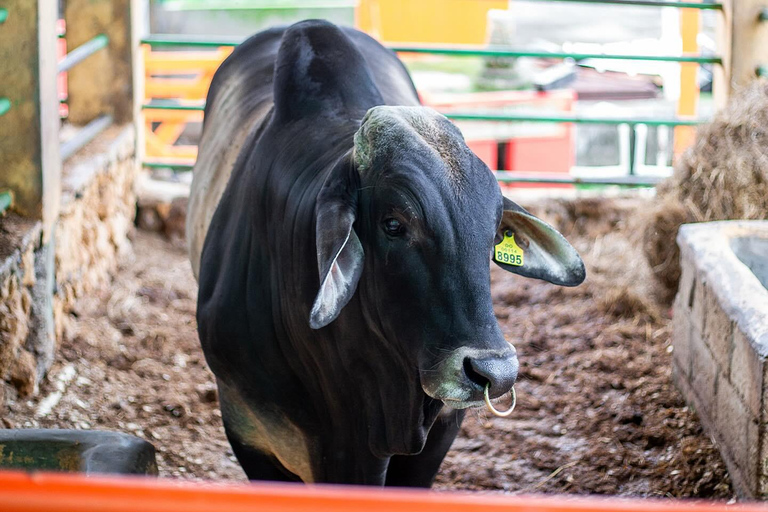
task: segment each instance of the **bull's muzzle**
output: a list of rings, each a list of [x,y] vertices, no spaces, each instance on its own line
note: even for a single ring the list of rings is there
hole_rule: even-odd
[[[469,407],[483,407],[486,398],[490,399],[497,398],[512,390],[517,378],[519,366],[515,349],[505,342],[502,349],[484,349],[461,347],[451,352],[438,363],[427,362],[423,364],[420,376],[424,392],[433,399],[440,400],[452,408],[461,409]]]
[[[511,390],[517,380],[519,366],[515,351],[510,351],[500,354],[493,353],[486,355],[468,356],[464,358],[463,366],[465,374],[468,380],[478,385],[489,398],[497,398]]]

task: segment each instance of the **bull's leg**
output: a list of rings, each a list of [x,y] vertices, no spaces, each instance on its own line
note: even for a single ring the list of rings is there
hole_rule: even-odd
[[[293,483],[301,480],[281,465],[278,460],[259,451],[241,442],[233,432],[227,426],[225,420],[225,432],[235,455],[239,463],[245,472],[249,480],[288,481]]]
[[[392,457],[387,471],[386,486],[417,487],[431,487],[441,464],[459,430],[465,414],[465,410],[456,410],[450,409],[443,412],[439,415],[429,432],[425,446],[420,454],[411,456],[401,455]]]

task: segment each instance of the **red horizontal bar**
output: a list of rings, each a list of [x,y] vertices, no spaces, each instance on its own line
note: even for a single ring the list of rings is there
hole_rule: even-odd
[[[768,506],[755,504],[728,506],[724,503],[711,503],[665,500],[634,500],[598,498],[573,498],[514,496],[339,486],[259,483],[251,484],[231,484],[192,482],[136,477],[87,477],[71,474],[0,472],[0,509],[5,512],[209,512],[213,510],[231,512],[391,512],[682,512],[767,512]]]

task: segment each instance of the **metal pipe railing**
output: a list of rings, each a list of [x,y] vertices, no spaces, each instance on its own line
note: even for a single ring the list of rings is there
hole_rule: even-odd
[[[442,113],[450,119],[460,121],[486,121],[509,122],[533,122],[556,123],[592,124],[615,125],[627,124],[631,125],[642,124],[650,126],[695,126],[706,122],[706,120],[692,120],[673,118],[666,119],[662,118],[622,117],[587,117],[560,115],[546,115],[540,116],[529,114],[486,114],[460,113]]]
[[[706,63],[721,64],[723,60],[718,56],[687,55],[679,56],[647,55],[632,55],[568,52],[550,52],[526,50],[518,50],[492,46],[478,47],[407,45],[387,45],[390,50],[405,53],[425,53],[441,55],[460,56],[513,57],[525,57],[580,60],[595,59],[670,62],[697,63],[702,64]],[[181,37],[173,35],[154,35],[141,40],[151,46],[188,46],[211,47],[235,46],[243,40],[225,39],[214,39],[203,37]]]
[[[193,169],[194,164],[182,162],[174,162],[152,161],[145,161],[141,164],[147,168],[166,168],[178,170],[183,171],[188,171]]]
[[[629,187],[654,187],[664,179],[660,177],[645,176],[647,177],[633,175],[602,178],[594,177],[579,177],[540,173],[528,173],[517,171],[495,171],[496,179],[501,183],[532,183],[555,184],[588,185],[611,185]]]
[[[102,132],[112,125],[113,119],[111,115],[104,115],[100,116],[92,121],[76,132],[72,138],[61,144],[60,152],[62,160],[66,160]]]
[[[508,49],[501,47],[452,47],[417,45],[388,45],[388,49],[401,53],[422,53],[453,56],[478,56],[503,58],[513,58],[526,57],[550,59],[572,59],[576,61],[591,59],[667,62],[696,63],[701,64],[705,63],[722,64],[722,59],[718,56],[687,55],[679,56],[649,55],[632,55],[571,52],[556,52]]]
[[[152,102],[141,105],[143,110],[163,110],[186,111],[205,111],[205,103],[189,104],[180,104],[168,102]]]
[[[4,98],[0,98],[0,116],[4,115],[5,114],[10,110],[12,105],[9,99],[2,97]]]
[[[67,54],[58,64],[58,72],[63,72],[69,70],[75,65],[92,55],[97,51],[106,47],[109,42],[108,36],[104,34],[99,34],[85,43],[79,46]]]
[[[706,503],[671,499],[664,500],[584,497],[576,498],[557,496],[516,496],[453,492],[431,492],[423,489],[383,488],[325,485],[321,484],[304,486],[272,482],[202,484],[198,482],[180,482],[165,478],[139,478],[135,477],[57,473],[8,471],[0,474],[0,500],[4,512],[83,512],[122,511],[169,512],[207,512],[211,510],[277,512],[289,511],[298,512],[389,512],[667,512],[766,512],[765,504],[747,502],[734,507],[722,501]]]
[[[238,45],[245,40],[240,38],[213,38],[205,36],[181,36],[172,34],[168,35],[162,34],[154,34],[140,40],[142,44],[148,44],[153,47],[172,46],[214,47],[229,47]]]

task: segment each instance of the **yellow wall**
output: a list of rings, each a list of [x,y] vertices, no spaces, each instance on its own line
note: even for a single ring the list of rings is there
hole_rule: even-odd
[[[356,13],[357,27],[386,42],[405,42],[467,44],[483,44],[486,40],[486,12],[491,9],[507,9],[509,3],[505,0],[360,0]]]

